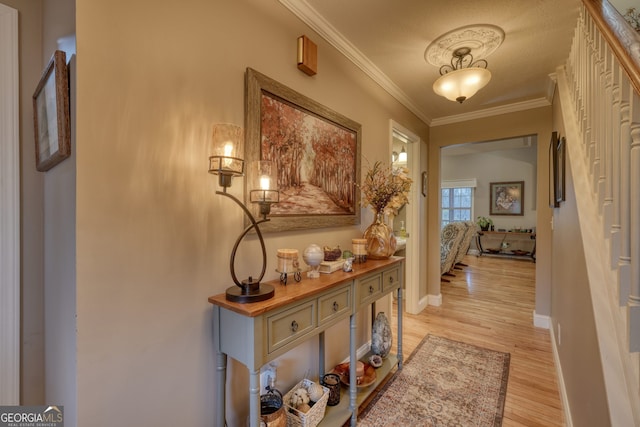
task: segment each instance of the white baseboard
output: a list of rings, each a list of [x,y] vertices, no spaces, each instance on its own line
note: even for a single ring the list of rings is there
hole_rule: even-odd
[[[469,249],[467,253],[468,255],[479,256],[480,254],[480,253],[478,249]]]
[[[429,305],[429,297],[427,296],[419,300],[418,307],[420,312]]]
[[[556,343],[555,334],[553,328],[549,328],[550,332],[551,341],[554,360],[554,364],[556,368],[557,380],[559,388],[559,392],[561,401],[566,425],[566,427],[573,427],[573,425],[570,408],[569,404],[568,397],[565,385],[558,351]]]
[[[442,304],[442,294],[437,294],[439,295],[427,295],[427,297],[428,305],[437,306],[441,306]]]
[[[537,327],[545,329],[550,329],[551,322],[550,321],[550,317],[545,315],[537,315],[534,309],[533,316],[533,322],[535,327]]]

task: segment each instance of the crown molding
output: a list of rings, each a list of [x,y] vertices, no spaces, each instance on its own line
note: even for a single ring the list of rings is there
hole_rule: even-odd
[[[428,125],[431,121],[410,98],[407,94],[402,91],[396,84],[321,15],[305,0],[280,0],[278,1],[345,56],[393,97],[397,100]]]
[[[456,123],[510,113],[543,107],[550,106],[551,102],[546,98],[540,98],[532,100],[526,101],[475,111],[467,113],[449,116],[433,119],[430,126],[433,127]]]
[[[305,0],[279,0],[279,2],[352,62],[393,97],[429,126],[437,126],[461,122],[535,108],[543,107],[551,105],[555,83],[550,83],[547,93],[548,98],[541,98],[472,112],[433,119],[429,117],[385,74],[330,23]]]

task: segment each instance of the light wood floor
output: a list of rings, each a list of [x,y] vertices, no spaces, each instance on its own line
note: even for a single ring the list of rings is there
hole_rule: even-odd
[[[532,326],[535,296],[535,265],[532,261],[503,258],[467,256],[463,262],[469,264],[448,283],[443,282],[441,289],[443,302],[440,307],[429,306],[418,315],[403,314],[403,351],[405,360],[427,334],[431,334],[511,354],[511,359],[504,415],[503,426],[565,426],[554,364],[549,331]]]

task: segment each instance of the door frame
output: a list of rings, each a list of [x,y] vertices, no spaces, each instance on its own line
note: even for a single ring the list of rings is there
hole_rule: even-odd
[[[420,252],[420,238],[424,225],[420,220],[420,200],[421,170],[420,166],[421,154],[421,140],[418,135],[391,119],[389,129],[389,154],[387,158],[391,159],[394,132],[401,135],[407,142],[407,153],[408,161],[407,165],[413,184],[409,195],[410,201],[406,208],[406,229],[410,232],[407,241],[405,261],[405,310],[411,314],[419,314],[427,305],[427,297],[420,299]]]
[[[4,183],[0,189],[0,231],[0,346],[3,350],[0,360],[0,401],[5,405],[19,405],[20,388],[20,179],[19,146],[19,74],[18,11],[0,3],[0,81],[0,123],[0,142],[0,183]]]

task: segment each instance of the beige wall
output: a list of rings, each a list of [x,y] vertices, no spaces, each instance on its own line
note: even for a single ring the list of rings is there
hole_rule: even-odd
[[[573,160],[568,158],[566,164],[567,169],[565,186],[566,200],[560,207],[553,210],[554,227],[552,233],[552,254],[554,262],[552,266],[552,300],[551,315],[556,347],[572,420],[574,426],[593,425],[605,427],[611,425],[600,350],[595,322],[591,292],[587,270],[583,241],[581,235],[571,164]],[[566,135],[558,97],[554,103],[554,128],[562,136]],[[570,139],[567,144],[580,143]]]
[[[228,269],[228,254],[243,225],[242,212],[223,198],[214,196],[216,178],[207,174],[210,128],[216,122],[244,123],[244,70],[249,66],[362,124],[363,155],[371,161],[388,159],[389,118],[427,139],[427,127],[274,0],[216,1],[205,0],[140,2],[87,0],[77,4],[78,66],[77,187],[78,425],[112,425],[114,419],[97,416],[112,407],[128,425],[212,425],[215,375],[211,327],[211,308],[206,299],[231,285]],[[276,278],[274,254],[281,246],[303,250],[309,243],[350,245],[350,238],[360,234],[372,218],[366,210],[361,227],[267,234],[268,279]],[[277,386],[284,390],[317,365],[315,342],[281,358]],[[229,373],[231,399],[227,407],[229,425],[240,425],[246,415],[247,370],[232,363]],[[310,78],[296,69],[296,38],[304,33],[318,44],[318,74]],[[346,355],[347,324],[343,323],[330,332],[344,340],[330,340],[327,365]],[[258,268],[251,260],[250,242],[238,264],[239,275],[247,275]],[[239,179],[230,190],[240,196],[242,184]]]
[[[550,228],[551,210],[544,202],[548,197],[548,157],[546,141],[551,137],[552,111],[551,107],[540,108],[447,125],[432,127],[430,131],[429,158],[429,172],[430,176],[429,189],[431,194],[439,194],[440,170],[440,149],[446,146],[464,143],[488,141],[528,135],[538,135],[537,190],[537,219],[536,223],[537,233],[536,290],[536,314],[549,317],[551,304],[550,285],[551,257],[550,252]],[[440,280],[439,257],[429,255],[439,253],[440,226],[439,221],[439,198],[430,198],[428,209],[428,228],[429,232],[428,245],[428,276],[429,294],[435,296],[440,295]]]
[[[493,221],[496,229],[528,228],[535,227],[537,212],[537,144],[532,144],[531,146],[508,150],[501,150],[463,155],[443,156],[441,160],[441,180],[458,180],[476,178],[478,183],[474,193],[474,220],[479,216],[490,217]],[[510,181],[524,181],[524,194],[523,215],[514,216],[510,215],[490,215],[490,182],[508,182]]]

